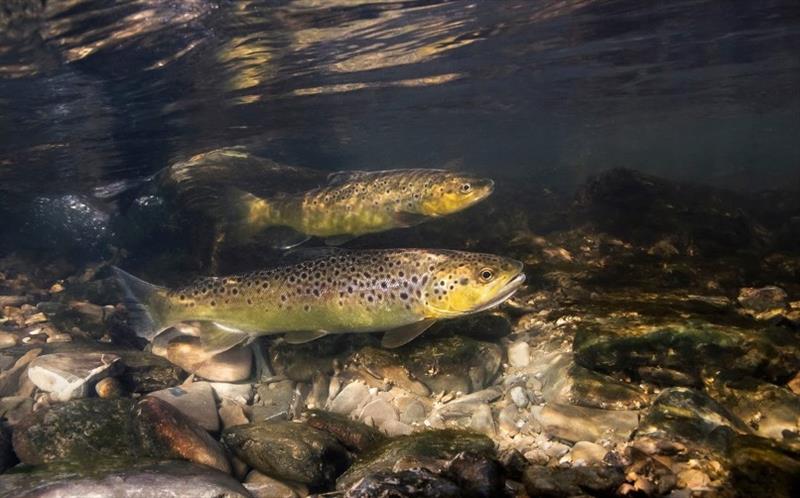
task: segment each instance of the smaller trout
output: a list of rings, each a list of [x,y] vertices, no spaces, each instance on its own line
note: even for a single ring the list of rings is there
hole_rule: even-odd
[[[262,198],[249,193],[229,189],[220,211],[225,214],[223,221],[228,227],[227,232],[237,241],[247,240],[272,227],[280,227],[274,245],[285,249],[298,245],[312,236],[326,238],[329,244],[336,245],[361,235],[411,226],[465,209],[488,197],[494,190],[494,181],[470,175],[442,170],[409,169],[368,172],[358,171],[332,174],[328,185],[300,193]]]
[[[518,261],[489,254],[444,250],[400,249],[392,250],[339,251],[296,264],[236,276],[203,278],[188,286],[172,290],[150,284],[115,268],[126,297],[131,325],[139,335],[151,340],[159,331],[183,321],[197,321],[209,324],[201,338],[206,348],[215,351],[223,351],[256,336],[283,333],[289,343],[302,343],[330,334],[386,331],[383,341],[385,347],[396,347],[413,339],[437,321],[472,314],[498,305],[513,295],[524,281],[523,265]]]

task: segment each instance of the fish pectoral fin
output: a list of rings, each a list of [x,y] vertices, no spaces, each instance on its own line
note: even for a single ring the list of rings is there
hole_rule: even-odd
[[[344,244],[352,240],[357,237],[350,235],[337,235],[339,236],[328,237],[323,240],[327,246],[339,246]]]
[[[329,334],[326,330],[308,330],[306,331],[299,331],[287,332],[284,336],[284,340],[289,344],[303,344],[323,337]]]
[[[396,348],[406,344],[413,340],[433,325],[437,321],[434,319],[425,319],[418,322],[393,329],[385,332],[380,345],[385,348]]]
[[[430,219],[431,217],[423,214],[407,212],[396,212],[393,217],[396,223],[400,227],[410,227],[418,225]]]
[[[228,327],[215,322],[201,322],[198,326],[200,341],[203,350],[211,356],[221,353],[241,344],[246,343],[250,339],[251,335],[246,332],[233,328]]]
[[[311,237],[286,226],[272,226],[264,229],[259,235],[259,240],[265,242],[274,249],[284,250],[288,250],[298,246],[309,240]]]

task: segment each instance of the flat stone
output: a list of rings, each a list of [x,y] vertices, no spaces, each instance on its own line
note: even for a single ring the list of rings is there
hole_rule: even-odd
[[[343,388],[336,396],[330,404],[330,411],[341,414],[349,414],[354,412],[366,403],[370,396],[368,387],[363,382],[352,382]]]
[[[509,345],[508,352],[508,356],[509,364],[514,367],[527,367],[530,361],[530,348],[528,343],[524,341],[519,341]]]
[[[215,395],[218,400],[231,400],[244,405],[249,404],[253,397],[254,389],[254,385],[249,383],[237,383],[215,382],[209,382],[210,385]]]
[[[613,411],[581,407],[569,405],[548,404],[538,409],[532,410],[533,417],[542,425],[544,431],[559,438],[574,442],[583,440],[594,441],[603,438],[618,440],[627,440],[631,434],[638,426],[638,412],[617,410]]]
[[[6,332],[0,331],[0,350],[12,347],[17,344],[17,339],[16,335]]]
[[[8,472],[0,476],[0,487],[7,496],[30,498],[36,496],[71,497],[161,497],[167,493],[171,496],[206,498],[251,498],[249,492],[231,476],[206,466],[178,460],[160,461],[144,460],[128,456],[129,460],[122,457],[91,460],[84,459],[77,463],[46,465],[16,473]]]
[[[523,481],[527,493],[533,497],[560,497],[595,496],[614,496],[617,489],[624,481],[624,476],[621,470],[613,467],[592,467],[554,468],[537,465],[532,465],[524,471]]]
[[[415,431],[413,427],[397,420],[387,420],[380,425],[380,429],[389,437],[394,437],[411,434]]]
[[[231,469],[227,456],[221,445],[202,428],[173,406],[157,397],[147,396],[137,403],[134,413],[138,430],[138,439],[144,452],[151,455],[170,456],[187,460],[213,468],[229,474]]]
[[[226,446],[245,462],[255,469],[264,474],[280,480],[294,481],[318,489],[332,483],[334,478],[350,463],[346,450],[329,434],[300,423],[286,422],[259,422],[252,424],[232,427],[223,432],[222,438]]]
[[[488,405],[479,405],[473,412],[470,418],[469,428],[474,431],[483,434],[485,434],[491,437],[496,434],[496,429],[491,409]]]
[[[219,415],[222,422],[222,426],[226,429],[238,425],[242,425],[250,423],[250,421],[245,413],[242,405],[229,399],[224,399],[221,403],[219,410]]]
[[[14,396],[17,392],[20,386],[20,379],[27,370],[28,366],[42,351],[42,349],[37,348],[27,351],[25,354],[18,358],[12,367],[0,373],[0,398],[10,396]]]
[[[149,395],[160,399],[173,406],[191,420],[208,431],[217,432],[220,427],[216,404],[211,386],[206,382],[196,382],[191,384],[169,388],[151,393]]]
[[[394,421],[398,420],[398,416],[393,406],[385,400],[377,399],[366,404],[361,411],[359,418],[360,420],[365,421],[370,420],[373,426],[380,427],[387,421]]]
[[[589,441],[579,441],[571,448],[569,455],[569,459],[574,466],[587,465],[597,465],[602,464],[605,456],[608,452],[604,447]]]
[[[253,407],[253,419],[255,422],[267,420],[286,420],[290,419],[290,412],[295,393],[295,382],[291,380],[276,381],[278,382],[263,383],[258,386],[256,390],[256,401]]]
[[[422,423],[426,416],[426,408],[421,402],[413,398],[403,398],[397,402],[400,413],[399,420],[404,423],[412,425]]]
[[[298,498],[300,495],[291,487],[277,480],[263,474],[255,470],[248,472],[243,484],[246,489],[252,494],[253,498]]]

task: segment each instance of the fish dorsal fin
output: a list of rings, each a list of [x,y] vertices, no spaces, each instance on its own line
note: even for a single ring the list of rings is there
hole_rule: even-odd
[[[398,212],[394,213],[393,217],[398,227],[410,227],[418,225],[430,219],[432,217],[430,216],[418,213],[404,212]]]
[[[381,342],[382,347],[387,348],[396,348],[406,344],[416,338],[435,323],[436,319],[424,319],[418,322],[393,329],[385,332]]]
[[[328,332],[323,330],[309,330],[305,331],[297,331],[289,332],[284,335],[284,340],[289,344],[304,344],[328,335]]]
[[[334,185],[338,185],[354,180],[361,178],[370,174],[370,171],[356,170],[351,170],[347,171],[341,171],[332,173],[328,175],[327,180],[327,184],[331,186]]]

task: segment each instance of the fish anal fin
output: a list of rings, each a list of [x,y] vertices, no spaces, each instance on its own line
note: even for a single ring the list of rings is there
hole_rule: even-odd
[[[405,345],[413,340],[433,325],[437,321],[434,319],[424,319],[424,320],[390,330],[384,333],[381,343],[382,347],[391,349]]]
[[[410,227],[418,225],[430,219],[431,217],[423,214],[407,212],[398,212],[393,215],[393,217],[396,223],[399,227]]]
[[[328,237],[323,240],[327,246],[339,246],[347,243],[355,238],[355,236],[349,235],[337,235],[339,236]]]
[[[304,344],[328,335],[328,332],[323,330],[309,330],[305,331],[297,331],[287,332],[284,336],[284,340],[289,344]]]

